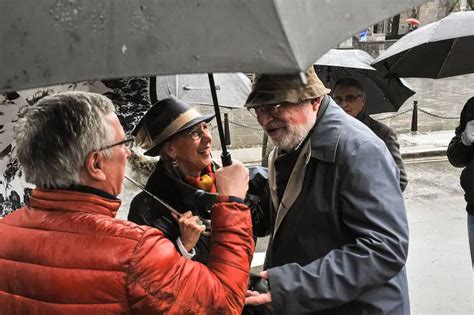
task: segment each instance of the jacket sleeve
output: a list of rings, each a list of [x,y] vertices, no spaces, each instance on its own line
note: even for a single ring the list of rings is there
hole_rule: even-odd
[[[211,249],[207,266],[197,262],[183,258],[176,250],[174,246],[160,231],[153,229],[147,229],[134,251],[127,280],[127,289],[131,313],[138,314],[168,313],[173,314],[237,314],[241,312],[248,283],[248,278],[254,245],[252,237],[252,229],[249,208],[239,203],[220,203],[213,206],[211,217],[212,224]]]
[[[461,140],[461,133],[453,137],[448,146],[447,152],[447,156],[450,163],[455,167],[466,167],[469,162],[470,162],[471,158],[471,147],[463,144]]]
[[[354,300],[363,291],[383,284],[399,274],[406,262],[408,251],[408,227],[403,198],[399,185],[396,165],[381,141],[375,145],[367,142],[362,144],[347,156],[340,173],[341,178],[337,209],[344,226],[356,237],[354,241],[329,252],[324,256],[304,266],[293,263],[269,269],[269,283],[271,290],[274,309],[283,314],[313,312],[339,306]]]
[[[402,192],[405,190],[408,182],[408,180],[403,161],[401,155],[400,150],[400,146],[397,137],[396,133],[390,128],[387,133],[383,139],[388,149],[394,160],[397,165],[400,172],[400,187]]]

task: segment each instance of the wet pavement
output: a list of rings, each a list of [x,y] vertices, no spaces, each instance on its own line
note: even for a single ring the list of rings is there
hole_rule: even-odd
[[[436,162],[432,160],[426,163],[424,158],[420,160],[409,160],[406,166],[409,179],[409,183],[404,194],[410,230],[410,242],[407,269],[409,281],[412,314],[474,314],[473,304],[474,300],[472,272],[469,251],[464,194],[459,184],[459,176],[462,169],[452,167],[446,160]]]

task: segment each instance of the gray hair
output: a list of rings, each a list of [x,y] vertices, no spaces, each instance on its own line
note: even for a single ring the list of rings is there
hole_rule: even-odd
[[[363,97],[366,97],[366,94],[364,86],[360,81],[354,78],[350,77],[345,77],[347,78],[342,78],[338,80],[337,81],[334,86],[333,88],[333,92],[338,86],[345,87],[352,87],[356,88]]]
[[[80,172],[87,156],[91,152],[102,148],[110,144],[116,136],[114,131],[104,119],[107,114],[116,112],[112,103],[108,98],[99,94],[87,92],[66,92],[45,97],[32,106],[27,108],[15,126],[15,138],[17,145],[17,153],[18,159],[24,170],[26,181],[34,184],[39,188],[47,189],[66,188],[73,184],[80,183]],[[105,154],[110,154],[109,150],[105,150]]]
[[[140,147],[145,150],[149,150],[154,147],[154,144],[149,132],[148,127],[148,126],[145,121],[138,131],[135,137],[135,145]],[[170,159],[166,153],[168,147],[170,143],[175,137],[173,135],[172,137],[165,141],[160,150],[157,156],[159,156],[163,160],[169,161]]]

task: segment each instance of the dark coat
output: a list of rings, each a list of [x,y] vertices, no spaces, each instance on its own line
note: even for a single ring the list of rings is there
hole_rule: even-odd
[[[384,142],[398,167],[400,171],[400,187],[403,192],[406,188],[408,181],[407,176],[404,165],[401,155],[400,150],[400,146],[398,142],[397,135],[393,129],[382,123],[370,117],[364,109],[357,117],[357,119],[363,122],[367,126]]]
[[[206,193],[200,189],[200,194],[195,193],[199,190],[184,182],[171,168],[167,168],[162,159],[157,164],[154,172],[150,175],[145,188],[150,192],[167,203],[180,212],[192,211],[195,215],[199,215],[204,218],[209,218],[209,211],[215,200],[215,195]],[[128,220],[141,225],[146,225],[155,227],[163,231],[165,237],[172,241],[177,248],[176,239],[180,236],[179,225],[166,208],[153,198],[143,191],[133,198],[128,216]],[[201,236],[195,247],[196,255],[191,259],[206,264],[209,253],[210,245],[210,237],[202,235]]]
[[[461,140],[461,136],[465,128],[467,122],[474,119],[474,98],[471,98],[466,104],[463,109],[460,116],[460,124],[455,131],[455,135],[450,142],[447,151],[448,158],[451,164],[456,167],[463,167],[464,169],[461,174],[460,183],[465,193],[465,199],[467,203],[466,209],[469,214],[474,215],[474,149],[473,145],[469,146],[464,145]]]
[[[216,195],[205,192],[185,183],[177,173],[164,162],[161,159],[157,164],[154,171],[150,176],[145,187],[145,189],[182,213],[189,210],[207,220],[210,216],[210,210],[216,199]],[[176,241],[180,233],[178,224],[165,207],[145,192],[141,192],[132,199],[128,216],[128,220],[141,225],[146,225],[155,227],[163,231],[165,237],[172,241],[176,248],[178,248]],[[249,189],[244,203],[251,209],[253,225],[256,229],[261,225],[257,224],[263,219],[263,209],[268,209],[269,194],[267,182],[268,178],[268,172],[266,168],[260,167],[249,167]],[[196,253],[192,259],[207,265],[210,245],[210,237],[202,235],[194,248]]]
[[[329,97],[325,97],[319,110],[317,123],[310,136],[302,145],[300,153],[295,163],[287,166],[292,168],[282,199],[278,199],[275,169],[276,149],[270,157],[269,180],[273,208],[268,214],[272,218],[261,222],[275,222],[266,228],[271,234],[265,265],[269,273],[269,282],[275,314],[409,314],[409,301],[405,265],[408,252],[408,227],[404,203],[399,184],[399,171],[385,144],[363,124],[346,114]]]

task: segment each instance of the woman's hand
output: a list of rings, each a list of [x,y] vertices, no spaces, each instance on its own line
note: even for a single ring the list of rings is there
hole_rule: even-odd
[[[188,211],[179,218],[173,215],[178,222],[179,227],[181,236],[180,237],[184,247],[189,252],[192,250],[198,241],[202,232],[207,228],[203,224],[198,224],[200,221],[197,216],[193,216],[192,212]]]

